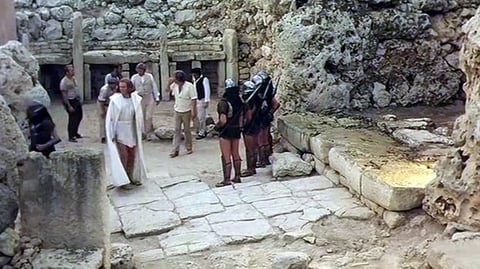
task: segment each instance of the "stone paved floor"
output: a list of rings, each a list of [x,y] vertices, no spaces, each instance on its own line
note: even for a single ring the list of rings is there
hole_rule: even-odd
[[[340,218],[367,219],[373,217],[374,213],[364,206],[345,189],[337,187],[322,175],[280,182],[263,183],[255,180],[230,186],[212,189],[196,176],[180,176],[178,177],[152,177],[142,186],[133,190],[116,189],[110,192],[110,198],[113,206],[118,215],[113,225],[116,230],[122,229],[127,238],[149,235],[156,235],[161,248],[149,250],[143,254],[154,253],[158,258],[169,256],[196,252],[223,245],[256,242],[268,237],[279,236],[285,233],[308,233],[313,223],[326,216],[334,215]]]

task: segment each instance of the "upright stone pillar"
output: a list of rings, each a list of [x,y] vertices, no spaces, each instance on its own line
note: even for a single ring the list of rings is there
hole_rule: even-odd
[[[19,172],[23,181],[20,188],[20,203],[22,232],[26,235],[41,238],[43,249],[104,249],[104,264],[109,269],[109,260],[110,238],[108,202],[106,193],[107,183],[104,167],[103,151],[98,150],[78,149],[69,151],[53,152],[48,160],[37,152],[31,153],[23,165],[19,167]]]
[[[85,97],[84,78],[84,73],[83,46],[82,48],[83,42],[83,35],[82,24],[83,18],[81,12],[75,12],[73,15],[73,36],[72,41],[73,39],[72,53],[73,63],[75,70],[75,77],[79,87],[82,100],[84,100],[86,96]]]
[[[90,100],[92,99],[91,92],[91,76],[90,65],[88,64],[84,64],[84,69],[83,67],[84,73],[84,95],[85,100]]]
[[[225,63],[225,69],[226,77],[235,80],[233,81],[238,81],[239,76],[238,65],[238,40],[236,31],[232,29],[226,29],[223,36],[223,43],[225,55],[226,56]]]
[[[224,61],[220,61],[219,60],[217,69],[218,79],[218,88],[217,93],[220,98],[224,93],[225,91],[225,82],[226,78],[225,73],[225,63]]]
[[[10,40],[17,40],[16,31],[16,16],[14,6],[14,0],[2,0],[0,3],[0,45],[4,44]]]
[[[163,95],[161,86],[160,82],[159,71],[159,63],[155,62],[154,61],[151,65],[151,69],[154,80],[156,84],[159,88],[158,89],[160,93],[160,95]]]
[[[168,80],[170,76],[169,67],[169,63],[167,49],[168,44],[167,31],[165,26],[161,24],[160,29],[161,29],[160,44],[159,54],[160,64],[160,80],[161,82],[159,86],[161,91],[162,99],[162,100],[166,101],[170,100],[170,96],[165,90],[168,83]]]

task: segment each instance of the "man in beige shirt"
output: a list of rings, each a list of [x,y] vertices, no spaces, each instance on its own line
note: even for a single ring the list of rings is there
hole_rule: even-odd
[[[75,74],[73,65],[65,65],[65,75],[60,83],[60,90],[62,94],[63,103],[66,110],[68,114],[68,138],[70,142],[77,142],[76,138],[83,138],[78,132],[80,123],[83,117],[83,113],[81,99],[79,93],[78,85],[76,81],[74,76]]]
[[[186,80],[187,76],[182,70],[178,70],[174,72],[174,77],[170,78],[166,91],[175,97],[174,111],[175,129],[173,140],[173,148],[170,157],[173,158],[179,155],[179,147],[180,147],[182,124],[183,124],[185,139],[185,147],[187,151],[187,154],[191,154],[193,151],[191,130],[190,129],[190,125],[191,119],[196,117],[197,113],[197,104],[196,106],[197,94],[194,85]]]
[[[148,139],[153,131],[153,114],[155,105],[159,105],[159,92],[153,76],[151,73],[146,72],[146,65],[143,63],[139,63],[136,67],[137,74],[136,74],[131,77],[131,81],[133,84],[136,91],[142,98],[141,104],[142,110],[144,117],[144,124],[143,137]]]

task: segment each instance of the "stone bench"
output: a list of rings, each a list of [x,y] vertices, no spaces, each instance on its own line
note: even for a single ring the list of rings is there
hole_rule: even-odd
[[[428,183],[435,178],[435,171],[425,163],[409,160],[408,156],[412,149],[400,144],[391,138],[358,119],[328,117],[309,113],[301,113],[280,117],[278,121],[278,129],[282,137],[295,148],[312,153],[319,164],[315,166],[320,175],[329,169],[318,171],[318,167],[329,167],[339,173],[339,183],[361,198],[367,206],[381,215],[385,209],[391,211],[405,211],[421,206],[425,188]]]

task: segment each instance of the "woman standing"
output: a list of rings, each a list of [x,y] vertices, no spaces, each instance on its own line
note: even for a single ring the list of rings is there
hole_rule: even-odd
[[[35,151],[40,152],[48,158],[51,152],[55,151],[55,147],[54,145],[61,141],[58,136],[56,132],[55,125],[46,107],[40,103],[36,102],[32,102],[32,103],[28,105],[26,113],[29,125],[30,135],[30,142],[29,151]]]
[[[125,78],[120,80],[119,85],[119,92],[113,94],[110,99],[106,117],[106,129],[107,143],[111,165],[110,169],[112,186],[120,186],[125,187],[129,184],[140,185],[142,181],[146,178],[146,172],[143,155],[142,139],[143,121],[143,117],[141,105],[141,98],[135,91],[132,83],[129,79]]]
[[[217,109],[219,120],[216,126],[216,130],[219,131],[221,156],[223,175],[223,180],[215,185],[220,187],[232,184],[231,174],[232,162],[235,174],[233,182],[237,183],[241,182],[240,177],[241,161],[239,151],[239,142],[241,135],[241,125],[243,114],[243,103],[239,95],[239,89],[234,81],[230,79],[227,79],[225,93],[217,105]]]

